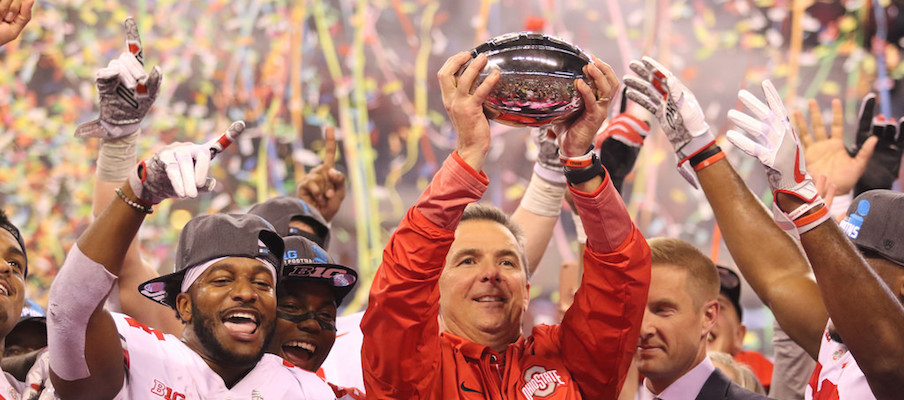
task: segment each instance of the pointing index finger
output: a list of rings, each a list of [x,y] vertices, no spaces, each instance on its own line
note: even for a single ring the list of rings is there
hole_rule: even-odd
[[[245,123],[242,121],[235,121],[230,126],[223,134],[216,139],[209,141],[208,143],[212,158],[223,151],[245,130]]]
[[[126,41],[128,51],[134,55],[138,61],[144,64],[143,50],[137,24],[132,17],[127,17],[123,23],[123,29]]]
[[[337,146],[334,129],[332,125],[326,127],[324,135],[325,137],[325,143],[323,164],[327,171],[328,171],[334,167],[336,154],[337,150]]]

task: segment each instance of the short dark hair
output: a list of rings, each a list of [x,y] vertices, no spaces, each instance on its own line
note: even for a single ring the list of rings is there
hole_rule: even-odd
[[[25,244],[21,234],[19,230],[9,219],[7,215],[4,210],[0,209],[0,227],[8,231],[17,241],[20,247],[23,257],[25,260],[25,264],[23,267],[23,278],[27,276],[28,268],[28,264]]]
[[[460,223],[470,220],[485,220],[495,222],[501,225],[510,231],[515,238],[517,243],[521,247],[520,258],[527,277],[530,278],[530,270],[527,260],[525,242],[525,236],[522,228],[511,220],[510,216],[497,207],[490,204],[480,203],[472,203],[467,206],[461,218]]]

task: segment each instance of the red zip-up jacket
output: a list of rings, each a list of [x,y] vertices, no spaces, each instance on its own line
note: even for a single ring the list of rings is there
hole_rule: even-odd
[[[401,222],[384,251],[382,263],[373,281],[368,307],[361,324],[364,335],[362,353],[365,387],[369,399],[616,399],[635,351],[650,280],[650,252],[645,240],[629,218],[623,202],[607,177],[595,193],[584,193],[571,189],[588,237],[583,279],[573,304],[559,325],[535,327],[529,337],[522,336],[501,354],[485,346],[440,330],[438,321],[439,297],[438,281],[457,226],[466,205],[480,199],[488,183],[486,176],[473,170],[454,152],[444,163],[416,204]]]

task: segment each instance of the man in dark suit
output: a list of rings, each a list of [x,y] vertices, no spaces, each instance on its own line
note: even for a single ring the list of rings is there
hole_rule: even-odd
[[[719,308],[718,298],[720,283],[717,270],[713,262],[689,243],[677,239],[657,238],[648,241],[652,254],[652,275],[647,307],[642,324],[636,360],[639,372],[646,378],[638,396],[643,399],[677,400],[692,399],[761,400],[767,397],[749,391],[732,382],[713,365],[706,352],[706,339],[718,316]]]

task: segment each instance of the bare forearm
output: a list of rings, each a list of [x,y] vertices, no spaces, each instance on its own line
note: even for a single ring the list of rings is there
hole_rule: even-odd
[[[809,266],[793,239],[775,224],[770,214],[750,191],[725,158],[697,172],[701,187],[711,205],[729,251],[744,276],[758,295],[772,310],[779,322],[793,339],[815,359],[818,353],[819,340],[828,318],[817,286],[810,276]]]
[[[140,226],[144,219],[146,214],[134,208],[117,198],[112,201],[89,227],[79,238],[77,242],[79,247],[86,256],[103,265],[114,275],[119,275],[123,261],[131,243],[135,237]],[[136,198],[129,185],[124,183],[121,187],[125,197],[132,199]]]
[[[878,395],[884,392],[890,398],[904,390],[904,375],[900,368],[900,360],[904,358],[904,340],[901,335],[904,330],[904,308],[889,288],[861,256],[859,252],[843,234],[834,221],[829,220],[801,236],[801,242],[812,264],[826,305],[835,327],[863,370],[874,392]]]

